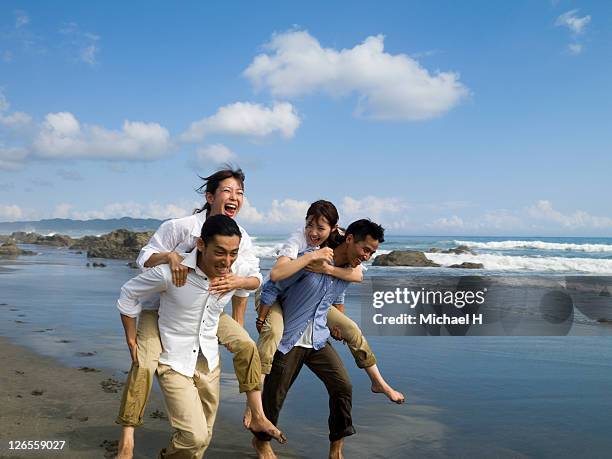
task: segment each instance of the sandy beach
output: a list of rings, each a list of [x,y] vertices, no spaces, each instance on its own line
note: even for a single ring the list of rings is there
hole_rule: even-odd
[[[50,358],[40,356],[25,348],[13,344],[4,337],[0,337],[0,359],[4,366],[0,380],[0,390],[3,409],[0,426],[2,437],[0,457],[13,458],[23,457],[102,458],[114,457],[119,428],[114,422],[121,395],[121,382],[116,380],[110,372],[96,369],[92,367],[70,368],[62,365]],[[137,429],[135,458],[153,458],[166,443],[171,433],[171,427],[163,415],[165,410],[161,394],[154,392],[146,411],[144,427]],[[237,425],[231,424],[220,416],[217,421],[213,441],[205,457],[218,458],[255,457],[250,447],[251,434]],[[50,440],[66,441],[62,450],[10,450],[9,441]]]

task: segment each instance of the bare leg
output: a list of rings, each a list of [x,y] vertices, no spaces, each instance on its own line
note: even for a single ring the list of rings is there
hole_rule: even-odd
[[[247,400],[247,401],[244,414],[243,415],[243,425],[245,429],[249,429],[251,423],[252,415],[248,399]],[[265,381],[266,374],[262,373],[260,381],[261,381],[262,388]]]
[[[123,426],[122,429],[121,434],[118,445],[118,453],[115,459],[132,459],[133,455],[134,441],[134,427],[130,426]]]
[[[277,459],[277,457],[272,449],[269,441],[263,441],[256,439],[258,438],[253,438],[252,445],[256,451],[258,459]]]
[[[382,393],[388,397],[390,401],[399,404],[404,403],[404,396],[401,392],[397,391],[390,386],[384,379],[380,373],[376,364],[369,367],[364,368],[365,371],[370,379],[372,383],[371,387],[371,391],[375,393]]]
[[[344,458],[342,449],[343,447],[344,439],[340,439],[332,442],[330,444],[329,459],[342,459]]]
[[[268,434],[282,444],[286,443],[287,439],[284,435],[272,422],[268,420],[264,413],[261,396],[261,391],[257,390],[254,390],[246,392],[247,398],[247,403],[251,412],[251,420],[249,429],[253,432],[259,432]]]

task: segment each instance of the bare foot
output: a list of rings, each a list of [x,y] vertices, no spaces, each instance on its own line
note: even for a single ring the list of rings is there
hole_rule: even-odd
[[[252,415],[251,412],[250,408],[247,406],[246,405],[245,411],[243,415],[243,425],[245,429],[249,429],[251,422]]]
[[[402,404],[405,400],[404,396],[401,392],[394,390],[391,386],[387,385],[383,386],[376,384],[371,385],[371,391],[374,393],[382,393],[388,397],[390,401],[398,404]]]
[[[133,459],[134,440],[133,435],[126,435],[123,431],[118,445],[118,450],[117,454],[116,459]]]
[[[283,444],[287,442],[287,439],[283,433],[273,425],[271,421],[264,417],[257,417],[253,416],[251,420],[249,430],[254,433],[264,433],[269,435],[280,443]]]
[[[272,449],[269,441],[261,441],[256,438],[252,438],[252,446],[256,451],[258,459],[277,459],[277,457]]]

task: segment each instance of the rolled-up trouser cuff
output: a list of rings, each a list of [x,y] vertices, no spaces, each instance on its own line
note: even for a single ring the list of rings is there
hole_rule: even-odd
[[[264,363],[262,361],[261,366],[261,373],[266,375],[270,374],[272,368],[272,364]]]
[[[363,359],[355,359],[356,365],[361,369],[367,368],[372,366],[376,364],[378,362],[377,361],[376,357],[372,354],[370,354],[367,358]]]
[[[252,382],[250,383],[239,383],[239,391],[240,393],[249,392],[255,390],[261,390],[261,386],[260,382]]]
[[[140,427],[144,423],[143,419],[139,419],[136,423],[132,420],[124,418],[118,417],[117,417],[115,421],[115,423],[120,425],[124,427]]]
[[[329,434],[329,438],[330,442],[336,441],[348,436],[354,435],[356,432],[355,428],[351,425],[347,427],[343,430],[344,431]]]

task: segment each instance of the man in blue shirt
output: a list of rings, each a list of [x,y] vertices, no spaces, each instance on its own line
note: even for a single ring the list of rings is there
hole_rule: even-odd
[[[284,320],[284,332],[273,361],[271,372],[265,381],[263,396],[264,411],[269,420],[275,424],[289,389],[304,365],[308,366],[325,385],[329,395],[330,414],[329,419],[330,458],[342,458],[343,438],[355,433],[351,418],[352,388],[349,376],[340,358],[329,342],[330,332],[327,326],[327,312],[333,304],[343,309],[344,295],[349,283],[334,277],[313,271],[301,270],[288,278],[276,283],[269,282],[264,285],[261,298],[262,304],[273,304],[278,297],[282,304]],[[346,230],[344,242],[334,248],[334,265],[339,266],[357,266],[370,258],[384,240],[384,229],[376,223],[363,219],[351,223]],[[270,437],[264,434],[256,434],[254,445],[260,458],[276,458],[269,443]]]

